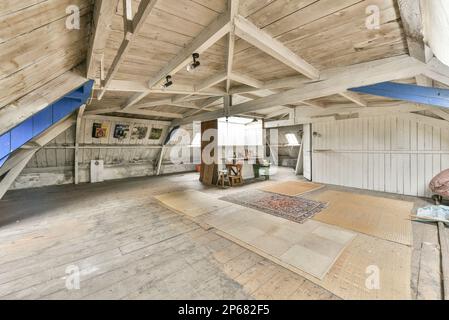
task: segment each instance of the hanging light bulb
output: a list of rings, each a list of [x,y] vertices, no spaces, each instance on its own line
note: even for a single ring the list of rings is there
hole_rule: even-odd
[[[187,67],[187,71],[189,72],[193,72],[202,64],[198,60],[200,56],[198,53],[194,53],[192,54],[193,62],[188,64]]]

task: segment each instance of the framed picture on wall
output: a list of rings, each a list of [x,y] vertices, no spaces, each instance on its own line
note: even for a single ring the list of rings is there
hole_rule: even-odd
[[[127,125],[117,124],[115,127],[114,134],[114,138],[121,140],[125,139],[128,137],[129,131],[129,125]]]
[[[131,135],[131,139],[134,140],[142,140],[146,138],[148,131],[148,127],[142,126],[135,126],[132,128]]]
[[[163,129],[157,128],[152,128],[150,134],[149,139],[152,140],[158,140],[160,139],[162,135]]]
[[[96,139],[106,138],[108,135],[109,130],[109,126],[107,124],[101,123],[94,123],[93,126],[92,134],[92,138],[98,138]]]

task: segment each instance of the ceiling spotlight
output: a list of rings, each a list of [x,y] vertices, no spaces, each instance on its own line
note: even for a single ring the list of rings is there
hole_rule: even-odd
[[[165,89],[173,85],[172,76],[171,77],[170,75],[166,77],[166,81],[163,85],[162,83],[162,87],[161,85],[162,89]]]
[[[200,56],[198,53],[194,53],[192,54],[193,62],[189,64],[188,63],[187,70],[188,72],[192,72],[200,66],[201,64],[198,60]]]

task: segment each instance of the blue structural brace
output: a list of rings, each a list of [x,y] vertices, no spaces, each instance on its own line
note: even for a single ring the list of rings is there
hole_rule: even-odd
[[[422,104],[432,105],[440,107],[449,108],[449,90],[447,89],[435,88],[389,82],[386,82],[373,85],[350,89],[350,91],[366,94],[368,94],[401,100]]]
[[[94,81],[90,80],[83,85],[24,121],[9,131],[0,136],[0,167],[4,164],[9,157],[11,153],[18,149],[31,140],[45,131],[58,122],[72,113],[86,103],[90,96],[93,88]]]

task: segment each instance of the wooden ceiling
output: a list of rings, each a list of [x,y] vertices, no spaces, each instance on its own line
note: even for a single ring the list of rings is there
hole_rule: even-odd
[[[89,76],[97,80],[97,86],[87,112],[92,113],[173,120],[224,108],[225,95],[233,94],[233,105],[285,91],[292,87],[279,85],[274,89],[262,90],[278,80],[293,79],[297,84],[310,80],[290,64],[240,38],[238,32],[226,34],[207,46],[200,54],[201,67],[189,73],[184,66],[172,74],[174,85],[166,90],[160,89],[160,80],[149,92],[148,83],[200,37],[219,19],[228,12],[228,0],[136,0],[130,1],[132,14],[126,15],[135,21],[142,17],[141,23],[125,29],[124,0],[25,0],[21,1],[3,0],[0,5],[0,109],[83,63],[87,64]],[[237,8],[229,8],[231,21],[238,15],[286,48],[288,52],[303,60],[318,72],[409,54],[407,39],[396,0],[230,0]],[[387,99],[366,96],[350,97],[335,94],[328,96],[279,106],[275,104],[268,108],[249,112],[247,116],[281,118],[295,106],[319,109],[345,105],[353,106],[380,105],[391,102]],[[79,6],[81,14],[81,30],[66,30],[65,25],[67,15],[66,8],[71,5]],[[366,28],[367,9],[371,4],[380,8],[380,29]],[[129,101],[135,101],[134,106],[128,109]]]
[[[281,42],[289,49],[319,70],[345,66],[400,55],[407,54],[407,45],[400,21],[399,11],[394,0],[377,0],[371,1],[349,0],[336,1],[330,0],[240,0],[238,13],[246,18],[259,28]],[[225,13],[227,6],[227,0],[165,0],[157,2],[117,72],[114,79],[139,83],[144,86],[154,74],[160,70],[221,14]],[[303,77],[300,73],[241,39],[237,36],[235,42],[233,72],[257,81],[264,82],[291,77]],[[200,85],[215,75],[226,72],[226,36],[212,46],[200,56],[201,67],[195,73],[190,73],[184,68],[174,75],[173,79],[176,87],[192,87]],[[108,73],[122,41],[124,32],[123,13],[123,6],[121,1],[117,7],[112,23],[112,29],[106,45],[104,60],[104,74]],[[136,93],[130,92],[108,91],[103,99],[93,101],[90,110],[122,107]],[[367,15],[366,11],[367,5],[377,5],[380,9],[381,24],[379,30],[369,30],[366,26]],[[185,114],[190,114],[193,109],[161,104],[144,110],[163,111]],[[152,93],[138,103],[138,105],[164,99],[159,93]],[[221,81],[210,89],[216,89],[220,95],[226,94],[226,81]],[[337,95],[333,101],[326,97],[325,102],[316,101],[316,105],[338,103],[342,100]],[[234,97],[234,105],[237,99],[254,98],[265,95],[256,92],[256,95],[245,94],[241,97]],[[201,106],[211,97],[205,96],[203,100],[189,102],[189,105]],[[273,106],[273,109],[262,110],[259,115],[270,114],[280,106]],[[232,80],[231,87],[236,88],[246,85]],[[223,103],[213,105],[210,110],[223,108]],[[133,1],[133,9],[135,14],[140,1]],[[172,95],[174,99],[183,95]]]

